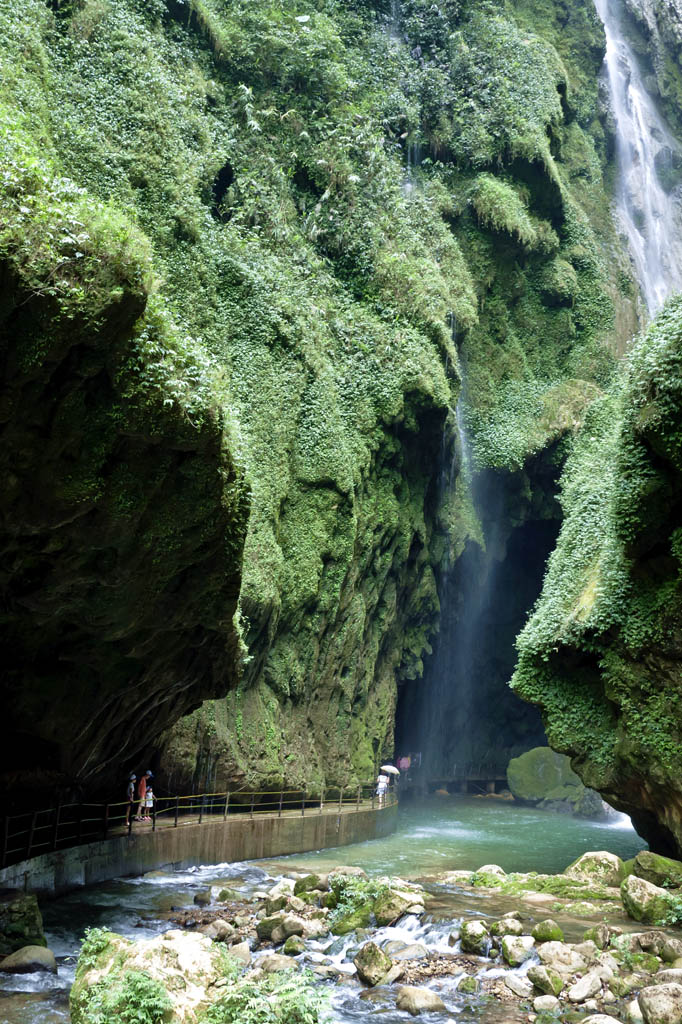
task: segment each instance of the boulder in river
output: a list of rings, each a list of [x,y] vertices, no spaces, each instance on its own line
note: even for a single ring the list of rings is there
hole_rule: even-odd
[[[57,973],[57,965],[53,952],[44,946],[29,945],[19,949],[8,956],[0,963],[0,972],[7,973],[30,973],[42,971]]]
[[[35,946],[46,946],[42,918],[36,896],[32,893],[10,893],[0,895],[0,954],[8,954],[28,945]]]
[[[531,934],[537,943],[541,943],[551,941],[558,941],[563,942],[564,938],[563,931],[555,921],[551,919],[547,919],[537,923],[532,930]]]
[[[616,855],[606,851],[590,851],[583,854],[565,869],[564,874],[568,877],[581,881],[592,882],[607,886],[619,886],[624,876],[624,868],[622,859]]]
[[[461,946],[463,951],[483,956],[487,955],[490,945],[490,938],[487,926],[482,920],[473,920],[469,921],[465,921],[461,924],[460,935]]]
[[[621,885],[620,891],[623,904],[629,916],[638,921],[653,923],[664,918],[669,909],[670,903],[670,897],[667,891],[635,875],[629,875]]]
[[[392,966],[392,960],[374,942],[368,942],[363,945],[354,958],[353,962],[362,981],[371,986],[376,985],[389,971]]]
[[[507,769],[507,777],[509,788],[515,799],[547,809],[575,813],[583,817],[600,817],[604,816],[603,801],[599,797],[594,801],[585,799],[587,792],[579,777],[571,770],[569,758],[546,747],[536,747],[509,761]]]
[[[558,996],[561,992],[564,986],[564,982],[562,978],[553,968],[543,965],[534,965],[529,968],[527,975],[528,979],[544,994]]]
[[[514,967],[518,966],[531,957],[535,942],[532,936],[527,935],[515,936],[507,935],[502,940],[502,954],[505,961],[509,966]]]
[[[634,860],[634,874],[659,887],[668,886],[678,887],[682,885],[682,862],[654,853],[648,850],[638,852]]]
[[[440,997],[430,989],[413,986],[400,986],[397,993],[396,1006],[399,1010],[406,1011],[414,1016],[421,1013],[442,1012],[446,1010],[445,1005]]]
[[[568,998],[575,1003],[582,1003],[601,992],[602,982],[600,974],[596,969],[588,972],[576,981],[568,990]]]

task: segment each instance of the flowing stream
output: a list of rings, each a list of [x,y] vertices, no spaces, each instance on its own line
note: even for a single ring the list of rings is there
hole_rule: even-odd
[[[654,316],[671,293],[682,290],[682,190],[666,179],[665,171],[671,169],[673,160],[679,161],[681,148],[644,85],[642,70],[624,31],[621,0],[595,0],[596,11],[604,24],[607,44],[605,62],[616,129],[618,176],[617,203],[621,221],[629,242],[637,274],[650,315]]]
[[[80,890],[43,905],[47,941],[60,962],[58,976],[33,974],[0,978],[0,1024],[66,1024],[68,1020],[68,993],[73,980],[77,952],[86,927],[105,927],[133,939],[146,939],[169,929],[167,915],[173,907],[191,907],[195,893],[213,884],[226,885],[246,895],[264,887],[267,878],[309,867],[324,871],[341,863],[362,865],[372,875],[426,876],[445,870],[477,867],[493,861],[507,869],[559,871],[587,849],[609,849],[625,858],[633,856],[643,845],[625,818],[606,824],[584,821],[483,798],[436,799],[400,808],[397,832],[382,839],[271,862],[217,865],[175,872],[159,871],[140,878],[119,880]],[[497,915],[513,908],[507,897],[461,895],[451,887],[434,885],[437,902],[425,921],[408,918],[397,927],[380,931],[379,941],[396,939],[424,944],[430,951],[448,951],[448,937],[454,922],[468,915]],[[406,1023],[409,1015],[397,1012],[387,990],[368,993],[350,981],[348,985],[330,985],[334,1020],[340,1024],[366,1021],[373,1012],[380,1011],[383,1024]],[[331,945],[329,940],[310,944],[308,956],[312,964],[325,958],[341,964],[353,939],[348,937]],[[514,1020],[503,1005],[475,1008],[459,1020],[481,1024],[500,1024]],[[440,994],[451,1010],[461,1010],[462,998],[456,994],[457,978],[444,983]],[[576,936],[588,925],[582,920],[575,922]],[[429,1017],[433,1024],[452,1017]]]

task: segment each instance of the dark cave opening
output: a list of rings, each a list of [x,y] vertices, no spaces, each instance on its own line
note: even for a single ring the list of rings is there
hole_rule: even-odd
[[[540,593],[546,561],[555,544],[560,525],[559,510],[556,500],[556,468],[538,460],[535,467],[541,474],[532,481],[530,502],[517,474],[479,473],[473,488],[484,529],[485,548],[470,541],[450,571],[443,573],[440,580],[441,624],[430,656],[426,659],[423,678],[410,681],[400,688],[396,715],[395,754],[421,753],[422,768],[417,777],[421,783],[444,784],[477,772],[490,777],[504,777],[509,759],[535,746],[547,744],[539,710],[518,698],[508,686],[516,661],[515,640]],[[522,510],[518,503],[523,493],[525,506]]]

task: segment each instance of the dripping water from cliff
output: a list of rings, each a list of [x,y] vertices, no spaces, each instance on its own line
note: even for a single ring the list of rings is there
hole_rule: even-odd
[[[604,25],[607,43],[605,64],[616,131],[616,151],[618,180],[616,197],[619,216],[630,246],[637,274],[650,316],[655,315],[669,295],[682,289],[682,186],[675,184],[675,177],[669,173],[672,163],[682,163],[682,148],[665,122],[654,100],[645,87],[645,75],[628,41],[622,0],[595,0],[596,10]]]
[[[455,504],[462,508],[462,486],[466,487],[481,529],[477,540],[468,539],[460,553],[444,554],[439,584],[441,620],[432,655],[426,661],[423,679],[410,682],[400,691],[396,723],[396,755],[421,752],[422,768],[411,777],[423,787],[450,784],[483,770],[483,775],[504,777],[509,758],[546,741],[539,710],[519,700],[508,687],[516,659],[514,641],[540,591],[546,560],[555,543],[559,527],[559,509],[555,499],[558,471],[553,452],[545,452],[531,460],[523,473],[477,470],[471,453],[461,406],[454,412],[453,451],[446,446],[441,456],[440,487],[461,488]]]

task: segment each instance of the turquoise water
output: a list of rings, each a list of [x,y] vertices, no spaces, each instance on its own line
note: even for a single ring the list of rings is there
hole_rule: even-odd
[[[448,870],[473,869],[489,863],[499,864],[506,871],[558,873],[587,850],[608,850],[628,860],[646,845],[633,830],[627,816],[619,815],[605,823],[581,820],[570,816],[537,810],[501,800],[460,796],[445,798],[433,797],[400,807],[397,831],[391,836],[336,849],[278,859],[277,863],[312,865],[324,871],[340,863],[360,866],[372,874],[393,874],[415,877]]]
[[[628,859],[644,846],[624,816],[605,824],[581,821],[570,817],[534,810],[498,800],[455,797],[435,798],[400,808],[397,831],[387,838],[271,861],[205,866],[184,871],[159,871],[136,879],[122,879],[80,890],[43,905],[47,942],[59,959],[59,975],[20,975],[0,978],[0,1024],[69,1024],[68,993],[73,980],[75,960],[86,927],[106,927],[132,938],[148,938],[169,928],[168,915],[173,906],[191,906],[194,894],[210,885],[227,885],[246,894],[267,883],[267,878],[304,865],[324,870],[343,863],[363,866],[369,873],[421,876],[462,868],[474,869],[486,863],[497,863],[506,870],[559,872],[586,850],[608,850]],[[332,986],[334,1015],[339,1024],[360,1024],[379,1014],[384,1024],[404,1024],[410,1017],[396,1011],[386,992],[369,994],[343,986]],[[515,1024],[527,1017],[518,1017],[507,1007],[493,1007],[457,1017],[461,1024]],[[465,898],[443,892],[441,912],[449,919],[471,911]],[[489,913],[506,910],[487,894],[477,894],[477,914],[485,913],[485,901],[490,902]],[[425,939],[421,932],[409,940]],[[455,996],[441,992],[447,1002]],[[434,1018],[434,1024],[453,1018]]]

